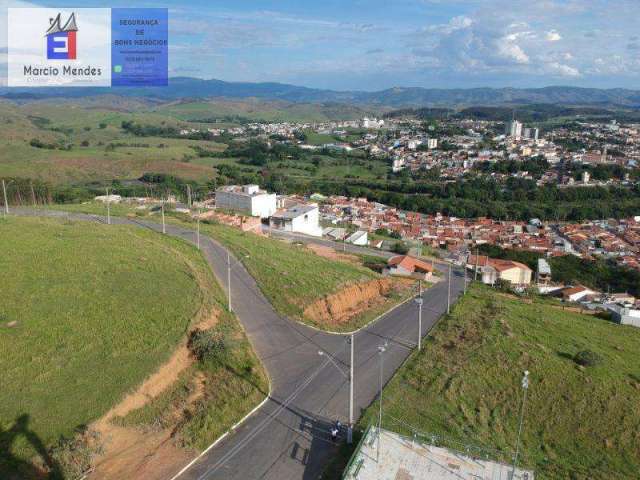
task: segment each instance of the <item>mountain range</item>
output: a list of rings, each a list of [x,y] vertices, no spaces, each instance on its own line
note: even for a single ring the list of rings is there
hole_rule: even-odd
[[[82,97],[107,94],[113,94],[162,100],[171,100],[189,98],[256,98],[266,100],[280,100],[297,103],[342,103],[375,106],[394,107],[497,105],[528,104],[595,105],[640,108],[640,90],[583,88],[566,86],[553,86],[541,88],[489,88],[447,89],[412,87],[398,87],[377,91],[339,91],[318,89],[279,83],[228,82],[214,79],[207,80],[187,77],[172,77],[168,87],[122,88],[73,88],[48,87],[44,88],[0,88],[0,94],[5,98],[19,100],[58,97]]]

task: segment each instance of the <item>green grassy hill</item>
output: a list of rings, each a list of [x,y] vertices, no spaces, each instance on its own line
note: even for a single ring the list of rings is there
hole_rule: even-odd
[[[75,429],[98,418],[167,359],[194,320],[214,308],[214,295],[208,285],[213,284],[211,273],[198,252],[184,243],[141,229],[48,219],[21,219],[9,217],[0,221],[0,269],[3,277],[0,310],[0,441],[0,477],[6,478],[10,472],[24,472],[18,478],[27,478],[28,461],[62,437],[70,437]]]
[[[490,453],[492,457],[509,462],[515,445],[521,394],[520,381],[524,370],[530,370],[531,379],[523,433],[521,465],[534,469],[537,479],[636,479],[640,470],[640,356],[640,330],[614,324],[596,317],[563,311],[557,304],[537,299],[530,304],[484,287],[474,287],[437,326],[421,353],[414,353],[385,388],[383,402],[385,408],[384,427],[410,434],[409,426],[420,432],[441,435],[441,443],[459,449],[461,444],[474,444],[497,450]],[[579,366],[573,359],[576,352],[590,350],[601,358],[602,364],[588,367]],[[363,425],[376,421],[377,403],[369,409],[361,421]]]

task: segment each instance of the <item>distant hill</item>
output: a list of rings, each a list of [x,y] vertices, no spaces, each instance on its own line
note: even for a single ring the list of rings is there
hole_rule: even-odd
[[[169,87],[127,88],[58,88],[16,89],[0,88],[0,95],[16,101],[31,101],[39,98],[62,97],[81,97],[110,94],[160,99],[205,98],[223,97],[240,99],[249,98],[305,103],[341,103],[391,107],[495,105],[536,103],[541,104],[586,105],[636,107],[640,108],[640,90],[618,89],[603,89],[557,86],[524,89],[508,88],[436,89],[415,87],[407,88],[399,87],[373,92],[324,90],[271,82],[266,83],[229,82],[214,79],[208,80],[185,77],[170,78]]]

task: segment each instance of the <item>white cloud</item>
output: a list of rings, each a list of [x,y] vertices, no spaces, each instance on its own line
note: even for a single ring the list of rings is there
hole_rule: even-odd
[[[550,42],[554,42],[558,41],[562,39],[562,36],[557,31],[553,30],[546,32],[546,40]]]
[[[525,53],[521,47],[514,42],[514,38],[510,35],[501,38],[498,42],[498,51],[499,55],[505,59],[510,60],[516,63],[521,64],[526,64],[530,62],[529,56]]]
[[[547,65],[551,73],[555,73],[561,76],[570,77],[580,77],[581,75],[580,71],[576,68],[568,65],[557,62],[551,62],[547,64]]]

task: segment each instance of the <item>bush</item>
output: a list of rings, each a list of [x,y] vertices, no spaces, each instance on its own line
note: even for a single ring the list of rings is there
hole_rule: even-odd
[[[51,472],[54,478],[65,478],[76,479],[81,477],[90,471],[94,458],[103,452],[99,434],[93,430],[80,429],[73,438],[65,439],[60,439],[57,445],[50,450],[50,456],[55,465],[55,471]]]
[[[573,358],[574,362],[579,365],[587,367],[588,366],[595,366],[602,363],[602,357],[596,353],[590,350],[584,350],[575,354]]]
[[[216,331],[212,329],[206,330],[195,329],[191,334],[188,345],[195,357],[202,362],[210,360],[215,360],[222,361],[227,357],[229,346],[224,334],[220,331]]]
[[[401,255],[405,255],[409,252],[409,247],[403,242],[397,242],[393,245],[392,250],[393,252]]]

